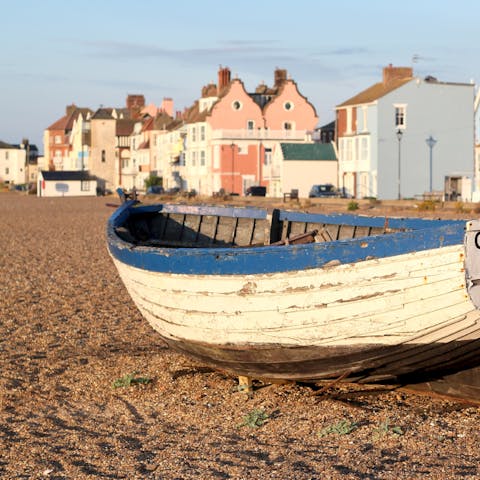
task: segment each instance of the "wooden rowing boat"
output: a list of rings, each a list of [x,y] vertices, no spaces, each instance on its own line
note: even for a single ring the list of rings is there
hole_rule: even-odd
[[[218,369],[253,378],[312,381],[339,377],[358,382],[420,382],[479,365],[480,317],[466,290],[464,263],[464,221],[367,217],[356,215],[325,215],[245,207],[166,204],[147,205],[128,198],[110,217],[107,229],[108,249],[128,292],[143,315],[170,346]]]

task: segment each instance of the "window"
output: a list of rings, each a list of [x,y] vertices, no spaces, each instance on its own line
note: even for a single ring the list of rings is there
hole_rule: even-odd
[[[191,160],[192,166],[195,166],[196,162],[196,153],[198,152],[194,151],[192,153]]]
[[[192,129],[192,142],[195,142],[196,140],[196,129],[194,126]]]
[[[286,111],[288,111],[293,110],[294,106],[294,104],[292,102],[288,101],[286,102],[285,102],[283,106]]]
[[[242,103],[239,101],[237,100],[232,103],[232,108],[235,110],[241,110],[242,106]]]
[[[54,140],[55,144],[60,144],[61,142],[61,136],[59,135],[55,135]]]
[[[270,148],[265,148],[264,159],[264,165],[270,165],[272,160],[272,149]]]
[[[5,174],[8,175],[9,173],[9,169],[7,166],[5,169]]]
[[[361,143],[360,160],[363,161],[367,161],[369,158],[369,141],[368,137],[362,137],[361,139]]]
[[[81,191],[89,191],[90,189],[90,181],[81,180]]]
[[[200,153],[200,164],[201,166],[205,166],[205,152],[203,149]]]
[[[292,130],[292,124],[289,122],[285,122],[284,125],[284,130]]]
[[[205,141],[205,126],[201,126],[200,133],[200,137],[201,141]]]
[[[400,129],[404,129],[406,126],[406,105],[394,105],[395,111],[395,127]]]
[[[253,130],[255,125],[254,121],[250,120],[248,120],[247,123],[247,129],[249,130]]]
[[[106,154],[105,150],[102,150],[101,153],[101,159],[102,163],[105,163],[106,159]]]

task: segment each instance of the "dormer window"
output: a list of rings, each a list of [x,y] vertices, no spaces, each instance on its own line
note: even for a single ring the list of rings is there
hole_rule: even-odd
[[[240,101],[236,100],[232,103],[232,108],[235,110],[241,110],[242,106],[242,103]]]

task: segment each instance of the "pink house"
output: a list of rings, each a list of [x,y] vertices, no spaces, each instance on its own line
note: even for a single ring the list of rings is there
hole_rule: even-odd
[[[275,151],[280,148],[280,143],[286,141],[303,143],[310,140],[310,133],[315,127],[318,121],[315,109],[309,101],[299,93],[296,83],[287,77],[287,70],[276,69],[274,86],[270,88],[263,84],[259,85],[253,93],[248,93],[242,81],[237,78],[231,79],[230,69],[221,66],[218,73],[218,83],[205,86],[202,90],[202,96],[185,115],[187,126],[187,140],[185,172],[189,188],[195,189],[200,193],[209,195],[221,189],[225,191],[242,195],[251,185],[265,185],[269,195],[281,195],[281,165],[275,165],[273,161]]]

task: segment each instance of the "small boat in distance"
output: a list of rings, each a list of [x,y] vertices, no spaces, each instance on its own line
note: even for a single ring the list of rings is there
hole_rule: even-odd
[[[144,317],[171,347],[217,369],[250,378],[307,381],[342,378],[350,382],[410,383],[427,381],[480,365],[480,314],[471,301],[467,292],[464,264],[464,245],[465,221],[387,218],[340,214],[328,215],[246,207],[182,204],[143,204],[134,199],[126,199],[108,220],[107,233],[108,249],[128,292]]]

